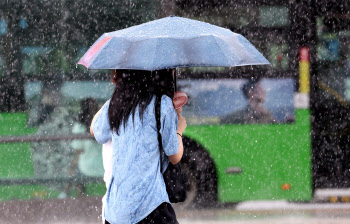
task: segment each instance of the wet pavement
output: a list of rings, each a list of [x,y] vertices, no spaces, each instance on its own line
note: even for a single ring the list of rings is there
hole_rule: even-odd
[[[181,224],[227,224],[231,223],[240,224],[283,224],[328,224],[332,223],[339,224],[346,224],[350,223],[350,215],[349,210],[345,211],[298,211],[283,211],[279,210],[273,211],[237,211],[233,209],[224,209],[226,210],[219,209],[221,210],[210,211],[212,210],[203,211],[199,212],[195,211],[190,212],[186,214],[178,212],[178,219]]]
[[[221,205],[215,208],[201,209],[187,209],[177,205],[174,206],[178,219],[180,224],[227,224],[231,223],[238,224],[331,224],[350,224],[350,203],[291,203],[284,201],[259,201],[257,202],[246,202],[237,204],[225,205]],[[86,198],[71,199],[49,200],[14,201],[0,202],[0,223],[5,224],[9,223],[13,224],[20,223],[41,223],[64,224],[74,223],[89,224],[96,224],[100,223],[101,197],[84,197]]]

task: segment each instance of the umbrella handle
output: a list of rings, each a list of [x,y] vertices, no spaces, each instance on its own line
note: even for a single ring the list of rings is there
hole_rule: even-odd
[[[177,90],[177,77],[176,79],[177,73],[177,68],[175,68],[174,81],[174,86],[175,90],[174,88],[174,94]]]

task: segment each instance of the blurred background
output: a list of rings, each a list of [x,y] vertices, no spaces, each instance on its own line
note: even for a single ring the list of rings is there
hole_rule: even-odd
[[[103,180],[102,146],[96,143],[87,132],[94,113],[110,98],[114,86],[111,82],[112,72],[108,70],[89,70],[76,64],[86,51],[102,34],[172,15],[203,21],[229,29],[244,36],[271,62],[271,66],[249,66],[229,68],[184,68],[178,70],[178,88],[188,94],[189,100],[182,111],[189,125],[184,134],[185,154],[182,162],[190,181],[189,199],[175,207],[181,223],[197,221],[201,223],[325,223],[347,223],[350,209],[350,106],[350,2],[345,0],[143,0],[99,1],[95,0],[8,0],[0,2],[0,203],[0,223],[42,223],[49,219],[54,223],[100,223],[101,199],[106,190]],[[249,98],[244,89],[250,85],[263,107],[252,109]],[[247,120],[243,115],[252,110],[260,111],[262,116]]]

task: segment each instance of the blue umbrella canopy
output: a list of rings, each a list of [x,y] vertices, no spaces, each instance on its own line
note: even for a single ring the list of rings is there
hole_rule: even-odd
[[[147,70],[151,71],[170,68],[183,67],[229,67],[249,65],[259,65],[270,64],[266,58],[245,38],[241,35],[224,28],[207,23],[180,17],[171,16],[113,32],[103,34],[90,48],[80,60],[77,64],[81,64],[90,69],[124,69]]]

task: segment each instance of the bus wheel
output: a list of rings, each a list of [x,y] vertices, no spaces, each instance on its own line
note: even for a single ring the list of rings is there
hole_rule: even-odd
[[[183,138],[184,150],[184,154],[181,163],[184,171],[187,175],[188,180],[189,184],[186,201],[183,203],[183,206],[189,208],[208,207],[216,205],[217,201],[217,175],[215,165],[213,161],[207,151],[200,145],[196,142],[187,138]]]

